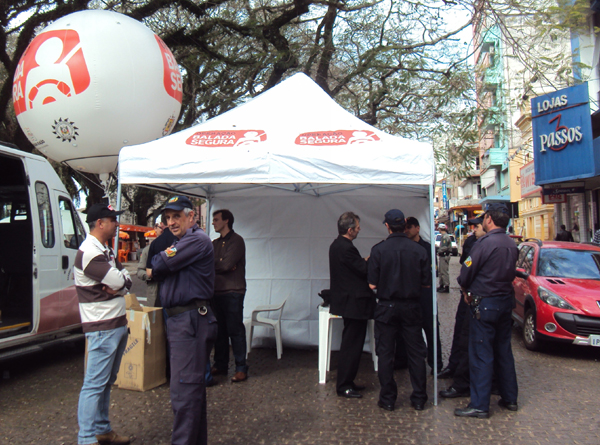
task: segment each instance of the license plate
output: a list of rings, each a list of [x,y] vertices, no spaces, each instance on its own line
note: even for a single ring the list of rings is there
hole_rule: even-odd
[[[600,335],[590,335],[589,337],[589,341],[591,346],[600,347]]]

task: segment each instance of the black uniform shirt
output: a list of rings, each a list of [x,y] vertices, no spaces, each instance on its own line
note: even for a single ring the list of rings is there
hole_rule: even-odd
[[[403,233],[391,233],[386,240],[376,245],[372,249],[368,264],[368,283],[377,286],[377,298],[381,300],[395,300],[418,299],[422,294],[422,286],[431,286],[431,262],[423,247],[411,240]]]
[[[431,248],[431,244],[423,239],[424,238],[420,237],[418,243],[420,245],[426,249],[427,254],[429,263],[428,264],[430,271],[431,269],[432,263]]]
[[[468,257],[473,246],[477,240],[477,237],[473,234],[469,236],[468,236],[463,245],[462,252],[459,262],[461,264],[463,264],[467,257]]]
[[[504,229],[499,228],[489,232],[478,240],[472,248],[469,256],[463,264],[457,280],[460,286],[478,296],[486,297],[503,296],[509,295],[513,293],[512,282],[515,278],[516,264],[518,256],[518,250],[514,241],[506,234]]]

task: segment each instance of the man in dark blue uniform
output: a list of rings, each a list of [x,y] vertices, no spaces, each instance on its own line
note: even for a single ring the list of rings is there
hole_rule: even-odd
[[[179,239],[173,245],[155,256],[152,261],[152,268],[154,276],[164,279],[160,288],[161,300],[167,314],[167,334],[170,347],[171,378],[170,383],[171,400],[174,417],[172,445],[203,445],[207,443],[207,423],[205,373],[210,353],[217,334],[217,323],[209,302],[213,295],[215,273],[213,247],[209,238],[195,222],[195,214],[192,203],[187,197],[179,196],[170,199],[165,207],[165,212],[170,230]]]
[[[487,206],[483,219],[482,226],[486,234],[476,242],[462,267],[458,281],[466,302],[470,304],[471,316],[469,338],[470,389],[471,401],[465,409],[455,409],[455,415],[465,417],[488,418],[493,376],[495,369],[501,396],[498,404],[502,407],[515,412],[518,408],[517,402],[518,390],[516,374],[511,346],[511,314],[514,304],[514,296],[512,282],[515,277],[518,250],[514,242],[506,233],[509,217],[506,205],[499,203],[492,203]]]
[[[438,379],[446,379],[454,376],[458,367],[461,366],[463,374],[462,385],[462,391],[457,391],[457,387],[453,386],[448,390],[440,392],[441,397],[458,397],[468,395],[469,391],[468,362],[468,332],[469,320],[465,321],[465,316],[468,312],[468,305],[461,294],[459,300],[457,310],[455,316],[455,321],[451,351],[448,361],[448,366],[441,371],[438,375]],[[468,223],[474,233],[468,236],[463,246],[461,256],[459,262],[462,265],[469,256],[471,250],[476,241],[485,234],[481,225],[484,220],[480,217],[468,220]],[[461,336],[461,332],[466,328],[466,336]],[[466,344],[463,342],[466,338]]]
[[[386,213],[384,222],[389,234],[388,238],[372,248],[368,264],[368,282],[371,289],[377,289],[378,302],[374,313],[375,325],[376,349],[378,360],[378,375],[381,387],[378,406],[386,410],[394,411],[397,394],[397,386],[393,375],[397,333],[399,329],[407,349],[409,372],[413,389],[410,399],[413,407],[417,410],[423,410],[427,400],[426,385],[426,362],[427,350],[422,333],[421,299],[423,294],[423,287],[431,287],[431,264],[425,249],[417,243],[409,239],[404,232],[406,223],[404,215],[400,210],[394,209]]]

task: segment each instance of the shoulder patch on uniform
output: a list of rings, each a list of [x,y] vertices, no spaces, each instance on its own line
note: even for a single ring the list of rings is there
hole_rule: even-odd
[[[176,247],[170,247],[165,250],[166,255],[170,258],[175,256],[177,252],[177,251]]]
[[[472,264],[472,260],[470,256],[465,260],[464,265],[465,263],[466,267],[470,267]]]

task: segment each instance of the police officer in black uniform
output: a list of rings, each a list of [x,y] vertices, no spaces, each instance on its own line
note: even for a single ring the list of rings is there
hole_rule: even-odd
[[[164,281],[160,288],[161,300],[167,314],[167,333],[170,349],[171,378],[170,383],[171,402],[174,414],[172,445],[207,445],[207,412],[205,379],[204,375],[208,364],[209,354],[217,335],[217,323],[210,304],[213,295],[215,272],[213,247],[209,237],[195,222],[195,215],[192,204],[187,197],[179,196],[170,199],[165,207],[165,212],[170,230],[178,239],[174,244],[155,256],[152,261],[153,274]]]
[[[427,400],[426,385],[426,362],[427,350],[422,333],[422,316],[420,300],[423,294],[422,288],[431,286],[431,270],[430,261],[424,248],[408,238],[404,232],[406,223],[404,215],[400,210],[394,209],[386,212],[384,222],[389,234],[388,238],[372,248],[368,266],[368,274],[367,279],[370,287],[377,290],[378,302],[374,313],[375,325],[376,351],[378,358],[378,375],[381,387],[378,406],[386,410],[394,411],[397,394],[397,386],[393,375],[397,333],[399,329],[407,349],[409,372],[413,389],[410,399],[413,407],[417,410],[423,410]]]
[[[470,322],[469,345],[470,387],[471,400],[467,408],[454,410],[456,416],[467,417],[488,418],[493,376],[495,369],[501,396],[498,405],[513,412],[517,410],[518,387],[511,345],[511,313],[514,306],[514,295],[512,283],[515,277],[518,250],[514,242],[506,233],[509,218],[507,206],[499,202],[487,205],[482,224],[486,234],[476,242],[462,267],[458,281],[466,302],[470,304],[471,318]]]
[[[455,321],[451,351],[448,361],[448,366],[441,371],[438,375],[438,379],[445,379],[453,377],[457,369],[464,358],[463,355],[468,355],[468,324],[469,320],[465,321],[465,316],[468,311],[468,305],[461,294],[459,300],[455,316]],[[480,217],[468,220],[468,225],[474,227],[472,235],[468,236],[462,248],[462,252],[459,262],[462,265],[469,256],[471,250],[477,239],[485,234],[480,226],[484,220]],[[469,379],[467,374],[464,383],[467,387],[457,393],[456,388],[453,384],[454,391],[447,390],[439,393],[443,397],[458,397],[468,394]],[[461,332],[466,329],[467,348],[464,347],[464,338],[461,339]],[[466,357],[466,366],[468,375],[468,357]],[[479,232],[483,232],[480,236]]]

